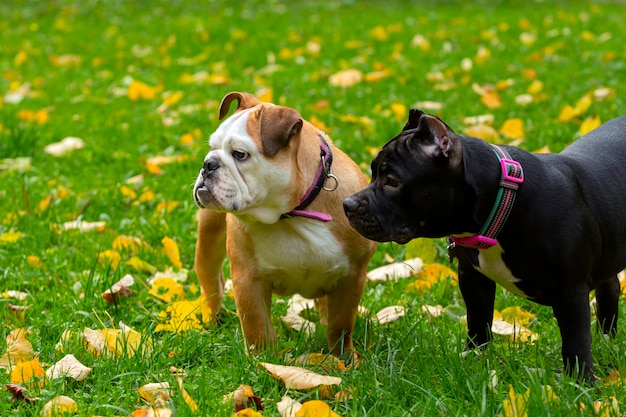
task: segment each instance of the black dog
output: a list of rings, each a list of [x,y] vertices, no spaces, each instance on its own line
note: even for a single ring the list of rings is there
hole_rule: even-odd
[[[450,237],[450,255],[458,259],[458,274],[460,289],[466,304],[468,325],[468,348],[485,345],[490,339],[496,283],[523,297],[552,307],[562,338],[562,354],[566,372],[591,382],[594,378],[591,345],[589,292],[595,289],[598,326],[606,334],[615,336],[620,286],[616,274],[626,266],[626,117],[614,119],[579,139],[559,154],[531,154],[515,147],[491,145],[480,139],[456,134],[442,120],[413,109],[402,132],[386,144],[372,163],[372,180],[368,187],[344,200],[344,208],[352,226],[368,239],[404,243],[418,237]]]

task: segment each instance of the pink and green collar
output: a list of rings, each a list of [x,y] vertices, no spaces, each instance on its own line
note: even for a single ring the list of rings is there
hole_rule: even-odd
[[[451,244],[478,249],[487,249],[498,244],[497,236],[505,223],[514,204],[516,194],[519,187],[524,180],[524,175],[522,167],[520,163],[512,159],[506,151],[496,145],[492,145],[492,149],[498,158],[501,170],[501,176],[499,182],[499,188],[494,205],[488,218],[478,234],[470,236],[450,236]]]

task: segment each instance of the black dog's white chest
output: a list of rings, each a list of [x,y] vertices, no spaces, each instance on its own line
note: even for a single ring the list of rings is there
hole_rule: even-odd
[[[488,249],[479,250],[478,257],[478,264],[473,267],[481,273],[509,291],[525,298],[530,298],[515,284],[521,281],[519,278],[515,277],[511,271],[506,265],[502,256],[504,252],[502,247],[498,244]]]

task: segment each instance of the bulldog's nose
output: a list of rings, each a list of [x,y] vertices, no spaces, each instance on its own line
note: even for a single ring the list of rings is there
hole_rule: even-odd
[[[220,164],[220,163],[219,159],[213,156],[204,161],[203,170],[203,175],[206,176],[210,175],[213,172],[219,168]]]

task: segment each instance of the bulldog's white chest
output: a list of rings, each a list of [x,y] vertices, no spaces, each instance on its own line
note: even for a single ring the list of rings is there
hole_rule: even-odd
[[[480,250],[478,257],[479,265],[475,267],[477,270],[509,291],[525,298],[529,297],[514,284],[520,281],[520,279],[514,276],[510,270],[503,261],[502,256],[504,252],[502,247],[499,244],[488,249]]]
[[[263,279],[271,280],[271,287],[275,293],[283,295],[298,293],[307,298],[316,298],[331,290],[336,284],[339,279],[347,274],[349,269],[349,262],[341,247],[330,230],[327,223],[299,218],[282,220],[272,225],[257,224],[248,229],[254,245],[255,255]]]

